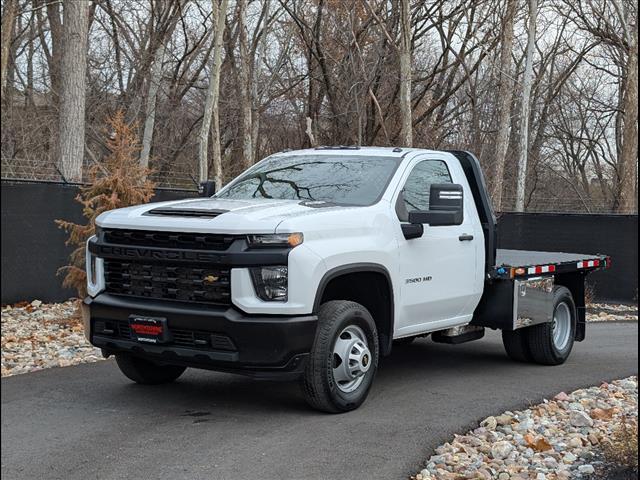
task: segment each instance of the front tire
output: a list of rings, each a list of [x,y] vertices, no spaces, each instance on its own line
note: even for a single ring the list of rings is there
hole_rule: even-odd
[[[163,365],[157,364],[139,357],[123,354],[116,355],[117,364],[123,374],[131,380],[139,384],[152,385],[163,384],[172,382],[178,378],[186,369],[186,367],[171,365]]]
[[[302,380],[302,389],[305,399],[310,406],[318,410],[330,413],[340,413],[356,409],[365,401],[376,373],[379,355],[378,335],[374,320],[366,308],[354,301],[328,301],[320,307],[318,318],[318,328],[314,342]]]

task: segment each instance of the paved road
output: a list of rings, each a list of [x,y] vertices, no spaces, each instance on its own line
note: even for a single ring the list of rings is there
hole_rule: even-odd
[[[143,387],[129,383],[118,371],[113,361],[45,371],[2,379],[2,477],[8,479],[244,479],[402,479],[418,470],[431,449],[486,415],[528,405],[554,393],[638,373],[638,325],[634,324],[589,324],[588,340],[577,345],[568,363],[560,367],[545,367],[515,364],[505,358],[498,335],[491,333],[482,341],[456,346],[439,345],[425,339],[398,350],[384,362],[366,404],[357,411],[342,415],[325,415],[308,410],[295,385],[258,382],[236,376],[191,370],[171,386]]]

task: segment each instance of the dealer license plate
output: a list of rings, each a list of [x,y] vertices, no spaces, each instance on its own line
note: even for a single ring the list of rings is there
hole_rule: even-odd
[[[158,344],[159,343],[166,343],[169,339],[169,331],[167,325],[167,319],[165,318],[131,315],[129,318],[129,322],[132,338],[136,339],[139,342]]]

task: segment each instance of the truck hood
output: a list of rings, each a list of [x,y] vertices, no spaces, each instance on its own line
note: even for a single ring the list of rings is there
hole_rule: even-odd
[[[100,215],[96,220],[97,226],[111,228],[128,228],[160,231],[211,232],[235,234],[244,233],[273,233],[281,222],[299,217],[314,216],[321,213],[349,208],[325,203],[294,200],[272,200],[268,199],[236,200],[213,198],[174,201],[153,203],[113,210]]]

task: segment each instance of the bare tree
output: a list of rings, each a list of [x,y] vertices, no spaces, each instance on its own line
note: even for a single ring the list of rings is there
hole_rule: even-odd
[[[220,75],[222,60],[223,38],[228,0],[212,0],[213,23],[215,32],[209,81],[203,119],[199,136],[199,177],[200,181],[208,180],[208,143],[210,131],[213,144],[213,152],[212,159],[214,179],[217,191],[222,185],[222,160],[220,140],[219,109],[219,97]]]
[[[84,154],[85,128],[86,73],[89,11],[90,1],[65,0],[63,7],[64,22],[63,27],[63,49],[61,63],[61,74],[60,111],[59,120],[60,132],[59,137],[60,151],[58,165],[66,181],[79,182],[82,178],[82,169]]]
[[[618,170],[620,178],[617,211],[621,213],[632,213],[637,207],[636,185],[637,181],[638,140],[638,32],[636,24],[631,30],[630,39],[631,43],[629,53],[626,79],[624,87],[624,98],[623,103],[624,109],[622,145]]]
[[[238,0],[238,14],[239,46],[239,66],[238,70],[240,97],[240,104],[242,121],[241,128],[242,156],[243,164],[246,168],[254,163],[252,139],[252,108],[250,76],[251,63],[247,36],[246,15],[247,0]]]
[[[139,162],[142,168],[148,168],[153,136],[155,122],[157,97],[162,77],[162,66],[165,50],[164,44],[160,44],[156,50],[150,72],[148,90],[145,108],[145,118],[142,141],[142,147]]]
[[[411,13],[409,0],[401,0],[400,9],[401,21],[400,19],[401,29],[400,27],[401,35],[399,52],[400,74],[400,100],[401,122],[400,140],[402,145],[408,147],[412,147],[413,143],[411,93],[412,78],[411,69],[411,46],[412,40],[411,17]]]
[[[4,11],[2,15],[1,36],[1,92],[3,97],[4,97],[7,80],[7,74],[9,61],[9,57],[11,46],[16,15],[17,5],[17,0],[5,0]]]
[[[504,172],[511,128],[511,106],[513,91],[513,69],[512,54],[514,34],[514,28],[517,0],[507,0],[502,31],[502,42],[500,52],[498,106],[498,125],[497,138],[495,144],[495,158],[493,159],[490,180],[491,195],[494,207],[498,211],[502,211],[502,199]]]
[[[476,151],[485,170],[499,211],[524,204],[527,211],[554,209],[597,212],[634,210],[637,156],[637,77],[636,2],[630,0],[538,1],[535,44],[526,46],[525,3],[519,0],[271,0],[228,2],[229,12],[212,19],[211,1],[177,0],[86,0],[90,4],[84,157],[99,165],[108,153],[104,124],[112,112],[123,108],[128,122],[138,121],[145,148],[141,160],[153,162],[152,178],[165,186],[193,188],[194,179],[211,177],[220,186],[261,156],[284,149],[326,144],[407,145],[409,132],[413,146]],[[3,36],[13,31],[10,41],[3,40],[5,89],[12,101],[2,103],[2,176],[33,174],[35,178],[60,179],[51,161],[61,165],[60,131],[79,133],[73,123],[59,121],[80,98],[67,94],[62,106],[62,84],[71,78],[61,68],[65,30],[63,12],[68,0],[3,0]],[[10,4],[17,4],[13,29],[6,29]],[[526,153],[526,167],[517,168],[518,158]],[[533,50],[533,73],[528,79]],[[80,163],[82,152],[72,155]]]
[[[529,131],[530,101],[533,77],[533,58],[535,47],[537,12],[538,9],[537,0],[529,0],[530,12],[528,30],[528,42],[526,52],[526,57],[523,83],[522,100],[520,119],[520,148],[518,162],[518,170],[515,212],[524,212],[525,203],[526,183],[528,158],[529,140]]]

